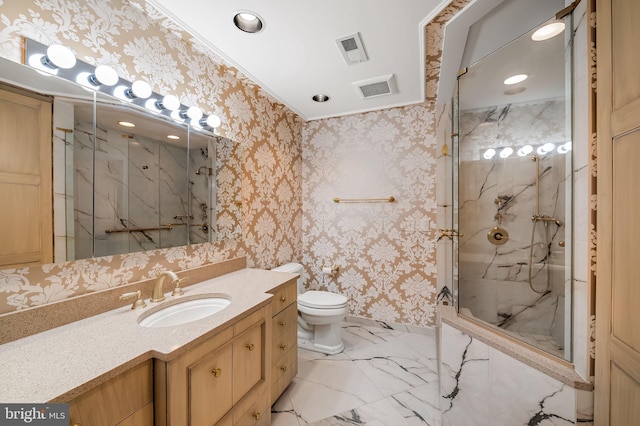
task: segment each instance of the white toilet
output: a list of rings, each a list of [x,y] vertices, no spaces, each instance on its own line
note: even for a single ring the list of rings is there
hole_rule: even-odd
[[[341,324],[348,311],[347,298],[340,294],[324,291],[304,291],[301,277],[303,270],[302,265],[295,263],[287,263],[271,270],[276,271],[300,274],[297,282],[298,294],[298,346],[310,350],[333,355],[342,352],[344,347],[341,337]]]

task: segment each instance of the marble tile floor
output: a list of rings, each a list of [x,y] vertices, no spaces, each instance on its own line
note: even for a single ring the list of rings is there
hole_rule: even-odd
[[[350,319],[343,323],[342,331],[345,349],[342,353],[331,356],[299,348],[299,373],[272,408],[272,426],[323,425],[379,425],[402,426],[420,425],[439,426],[440,420],[435,330],[401,326]]]

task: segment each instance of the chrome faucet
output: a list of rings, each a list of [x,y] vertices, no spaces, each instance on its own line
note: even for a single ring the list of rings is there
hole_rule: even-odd
[[[152,296],[150,300],[152,302],[160,302],[165,300],[163,289],[163,285],[165,278],[169,277],[172,281],[170,282],[174,283],[179,280],[177,276],[174,272],[170,271],[164,271],[158,275],[152,292]]]

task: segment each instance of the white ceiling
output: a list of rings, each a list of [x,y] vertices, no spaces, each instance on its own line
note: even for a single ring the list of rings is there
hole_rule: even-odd
[[[425,25],[449,2],[445,0],[399,0],[391,1],[347,0],[304,1],[294,0],[179,0],[146,0],[179,23],[183,28],[207,45],[281,102],[306,120],[312,120],[423,102],[425,95]],[[352,83],[394,73],[398,90],[396,94],[363,99]],[[347,66],[336,43],[336,39],[359,32],[369,61]],[[245,33],[234,27],[233,18],[237,11],[253,11],[264,19],[265,27],[261,32],[254,34]],[[318,103],[311,100],[315,94],[325,94],[331,98],[328,102]]]

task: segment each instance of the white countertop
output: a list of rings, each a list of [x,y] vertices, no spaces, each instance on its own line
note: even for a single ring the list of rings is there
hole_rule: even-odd
[[[297,276],[294,274],[254,269],[243,269],[184,288],[183,296],[175,297],[170,295],[172,289],[165,293],[166,300],[160,303],[151,303],[146,298],[147,308],[132,311],[130,305],[14,341],[0,346],[0,403],[27,403],[66,402],[78,395],[146,360],[153,358],[169,360],[225,328],[235,319],[246,315],[267,304],[272,295],[266,293]],[[213,294],[228,297],[231,301],[229,306],[210,316],[187,324],[162,328],[148,328],[138,325],[137,319],[140,315],[161,305],[201,294]]]

